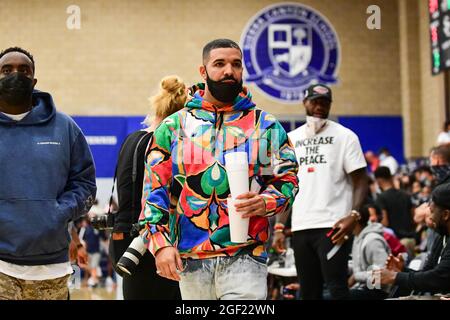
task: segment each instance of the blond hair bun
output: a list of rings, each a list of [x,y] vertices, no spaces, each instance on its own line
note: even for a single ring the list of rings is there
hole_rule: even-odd
[[[171,94],[176,94],[180,95],[184,93],[185,89],[185,85],[181,79],[177,76],[168,76],[164,78],[161,81],[160,86],[161,84],[161,89],[166,91]]]
[[[149,114],[144,121],[145,124],[150,125],[150,121],[156,119],[162,120],[172,114],[183,108],[185,103],[187,99],[186,86],[181,78],[175,75],[171,75],[163,78],[160,83],[160,88],[159,92],[155,95],[149,98],[151,105],[151,115]]]

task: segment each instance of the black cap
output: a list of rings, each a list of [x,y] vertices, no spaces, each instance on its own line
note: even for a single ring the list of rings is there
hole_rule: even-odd
[[[327,86],[322,84],[316,84],[309,86],[306,90],[304,95],[304,99],[311,100],[319,98],[325,98],[329,100],[331,103],[332,99],[332,93],[331,89]]]
[[[375,178],[379,178],[383,179],[388,180],[392,178],[392,175],[389,168],[384,166],[380,166],[375,170],[374,174]]]
[[[450,209],[450,183],[447,183],[439,185],[432,191],[432,201],[437,205],[442,208]]]

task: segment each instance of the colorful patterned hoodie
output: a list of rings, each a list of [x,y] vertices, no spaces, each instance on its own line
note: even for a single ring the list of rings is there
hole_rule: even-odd
[[[142,224],[146,223],[149,250],[154,254],[161,248],[167,246],[176,246],[183,258],[203,259],[217,256],[234,255],[248,253],[262,258],[266,256],[263,244],[268,238],[268,216],[280,213],[291,207],[298,189],[297,171],[298,167],[294,150],[281,124],[271,115],[255,107],[249,92],[245,87],[233,104],[218,108],[203,99],[204,85],[200,84],[199,89],[187,104],[185,108],[165,119],[156,130],[148,148],[145,169],[142,210],[140,220]],[[249,156],[249,175],[250,189],[261,194],[266,204],[267,217],[258,216],[250,218],[248,238],[247,243],[234,243],[230,241],[229,220],[226,200],[230,193],[224,162],[224,154],[237,151],[246,151]]]

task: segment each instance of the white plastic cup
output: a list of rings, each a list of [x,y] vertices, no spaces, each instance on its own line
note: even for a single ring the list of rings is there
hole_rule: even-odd
[[[245,193],[249,192],[249,178],[248,180],[249,172],[248,157],[246,152],[230,152],[225,155],[225,168],[226,170],[230,188],[231,196],[234,200],[238,196]]]
[[[236,212],[235,204],[244,201],[242,200],[236,200],[231,198],[227,198],[228,214],[229,220],[230,238],[231,242],[238,243],[243,243],[247,242],[249,225],[249,218],[242,218],[240,213]]]

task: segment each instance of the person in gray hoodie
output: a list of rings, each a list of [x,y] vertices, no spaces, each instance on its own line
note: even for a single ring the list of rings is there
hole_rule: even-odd
[[[389,288],[387,287],[382,287],[378,284],[373,282],[372,274],[371,270],[383,268],[390,253],[390,248],[383,235],[383,225],[379,223],[369,223],[370,210],[375,210],[374,206],[369,204],[364,206],[360,213],[361,217],[353,232],[354,237],[352,247],[352,251],[353,273],[349,279],[350,293],[350,299],[361,300],[383,299],[387,297]]]
[[[17,47],[5,49],[0,54],[0,299],[68,299],[68,278],[73,271],[69,262],[68,251],[70,239],[68,227],[69,222],[78,218],[89,210],[96,195],[95,168],[90,149],[80,129],[72,119],[63,113],[57,112],[50,94],[33,89],[36,84],[34,58],[28,51]]]

